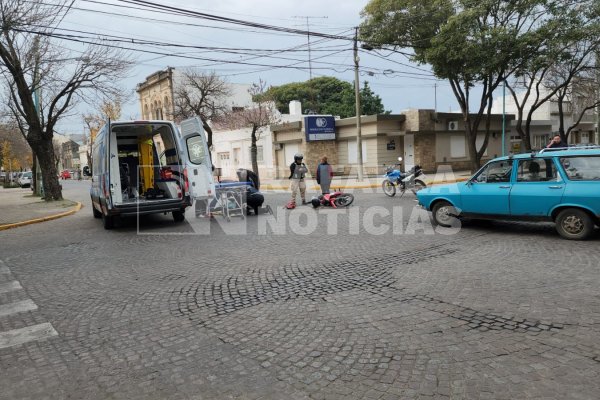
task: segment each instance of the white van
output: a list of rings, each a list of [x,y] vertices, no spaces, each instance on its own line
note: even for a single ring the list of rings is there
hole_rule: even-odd
[[[210,155],[201,121],[197,117],[182,122],[180,130],[172,121],[129,121],[109,122],[97,133],[92,150],[92,184],[90,192],[94,217],[103,219],[104,229],[112,229],[116,216],[134,216],[144,214],[171,212],[176,222],[183,221],[185,209],[192,204],[193,199],[208,199],[214,194],[214,184]]]

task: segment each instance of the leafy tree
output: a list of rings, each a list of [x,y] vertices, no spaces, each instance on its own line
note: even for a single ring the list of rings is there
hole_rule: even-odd
[[[524,62],[530,55],[535,53],[544,44],[538,31],[547,21],[546,12],[552,4],[560,0],[516,0],[512,1],[492,0],[371,0],[362,12],[361,38],[374,46],[411,47],[414,52],[412,60],[421,64],[430,64],[433,72],[437,77],[448,80],[462,111],[472,169],[478,169],[487,146],[490,132],[489,127],[494,90]],[[477,148],[477,134],[481,123],[485,123],[486,133],[482,146]]]
[[[2,18],[2,29],[0,33],[0,69],[5,86],[5,103],[9,106],[14,120],[39,160],[45,197],[46,201],[62,199],[62,192],[58,181],[53,144],[54,128],[61,118],[68,114],[77,101],[85,101],[89,99],[86,95],[102,93],[109,96],[114,92],[115,83],[123,76],[129,66],[124,53],[117,49],[93,44],[87,45],[80,51],[70,51],[58,42],[56,28],[71,8],[72,0],[60,0],[49,2],[22,0],[2,0],[0,4],[0,14]]]
[[[18,170],[24,168],[31,168],[32,164],[31,149],[23,136],[19,132],[17,127],[0,123],[0,166],[6,168],[3,155],[5,152],[5,145],[8,146],[6,150],[6,154],[10,154],[10,158],[13,170]]]
[[[329,114],[345,118],[355,116],[355,101],[354,86],[350,83],[331,77],[320,77],[304,82],[297,82],[271,87],[264,93],[274,99],[277,109],[282,113],[289,113],[289,102],[296,99],[302,103],[304,111],[308,113]],[[368,115],[386,113],[381,98],[373,92],[366,81],[361,89],[361,99],[362,113]]]

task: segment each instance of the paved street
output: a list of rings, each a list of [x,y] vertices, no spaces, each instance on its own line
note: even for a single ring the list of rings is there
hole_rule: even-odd
[[[562,240],[550,224],[471,223],[455,233],[435,231],[414,206],[414,195],[392,199],[371,190],[357,191],[354,205],[347,210],[282,209],[288,194],[266,193],[277,217],[259,216],[225,221],[188,218],[191,223],[175,224],[170,216],[156,216],[126,221],[119,228],[108,232],[92,216],[86,182],[64,182],[65,197],[85,204],[75,216],[0,232],[0,399],[447,399],[600,399],[600,230],[586,243]]]

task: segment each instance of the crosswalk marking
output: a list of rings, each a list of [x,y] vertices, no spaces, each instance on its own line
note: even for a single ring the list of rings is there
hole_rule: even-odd
[[[0,349],[13,346],[17,346],[29,342],[42,340],[58,336],[58,332],[54,328],[51,323],[47,322],[2,332],[0,332]],[[31,299],[27,299],[11,303],[0,305],[0,317],[7,317],[18,313],[37,310],[38,306]],[[0,294],[23,289],[19,281],[7,281],[0,283]],[[0,274],[11,274],[10,270],[1,259],[0,262]]]
[[[28,300],[24,300],[8,304],[0,305],[0,317],[2,317],[17,313],[36,310],[39,307],[30,299],[26,299]]]
[[[18,281],[10,281],[12,282],[0,283],[0,294],[5,293],[16,290],[22,289],[22,287]]]
[[[41,340],[59,335],[50,323],[42,323],[39,324],[3,332],[0,332],[0,348],[4,348],[18,345],[32,341]]]

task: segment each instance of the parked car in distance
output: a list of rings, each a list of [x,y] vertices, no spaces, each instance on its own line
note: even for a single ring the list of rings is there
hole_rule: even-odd
[[[66,170],[63,170],[60,174],[60,178],[63,179],[71,179],[71,175],[70,171]]]
[[[21,188],[22,188],[31,187],[32,173],[30,170],[29,172],[25,172],[20,175],[17,182]]]
[[[594,230],[594,225],[600,226],[600,146],[588,146],[583,148],[545,149],[537,153],[525,154],[497,158],[490,161],[466,182],[433,186],[417,192],[418,203],[431,212],[435,223],[444,226],[452,226],[456,218],[499,219],[526,221],[553,221],[558,232],[563,238],[581,240],[589,237]]]

